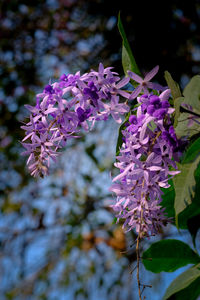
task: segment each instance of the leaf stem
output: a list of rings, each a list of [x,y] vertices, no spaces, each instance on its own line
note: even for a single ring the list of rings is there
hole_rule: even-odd
[[[189,110],[181,106],[180,108],[180,112],[183,112],[191,114],[200,118],[200,115],[199,114]]]

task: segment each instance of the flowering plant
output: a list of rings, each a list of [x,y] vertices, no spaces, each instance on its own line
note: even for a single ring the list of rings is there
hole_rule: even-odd
[[[196,181],[199,177],[199,164],[200,160],[199,149],[200,143],[199,130],[200,109],[199,111],[200,76],[195,76],[184,90],[182,94],[179,87],[174,81],[169,73],[165,71],[166,87],[151,81],[158,72],[159,66],[155,67],[143,78],[138,68],[132,53],[119,16],[119,29],[123,39],[122,54],[122,62],[125,73],[125,78],[121,79],[111,67],[104,68],[103,63],[99,64],[98,71],[91,70],[82,76],[79,71],[75,74],[63,74],[56,83],[46,85],[42,93],[36,95],[36,106],[25,105],[31,114],[28,123],[21,127],[25,130],[25,137],[22,142],[25,149],[23,154],[28,156],[27,164],[32,176],[43,176],[48,174],[51,159],[55,161],[60,149],[65,146],[69,139],[78,139],[81,130],[88,132],[93,128],[96,121],[106,121],[111,115],[116,122],[120,124],[115,166],[119,169],[119,174],[113,178],[113,183],[110,189],[117,198],[112,206],[116,214],[116,222],[122,221],[125,231],[136,230],[137,275],[139,299],[142,299],[142,293],[141,286],[146,287],[140,283],[139,271],[140,259],[140,242],[143,238],[152,236],[160,232],[167,223],[175,223],[178,228],[187,228],[192,235],[194,244],[199,224],[193,229],[189,225],[193,219],[200,215],[200,209],[198,205]],[[200,273],[199,269],[200,257],[186,244],[177,240],[165,240],[153,244],[143,254],[142,258],[145,268],[154,272],[170,272],[189,263],[195,264],[184,274],[186,282],[191,279],[191,286],[195,282],[200,280]],[[173,295],[178,295],[183,291],[189,293],[187,284],[177,278],[167,290],[164,299],[169,299]],[[167,252],[173,256],[167,261],[158,264],[158,258],[164,258]],[[175,246],[178,257],[171,251]],[[195,273],[194,279],[189,278]],[[181,260],[176,259],[181,255]]]

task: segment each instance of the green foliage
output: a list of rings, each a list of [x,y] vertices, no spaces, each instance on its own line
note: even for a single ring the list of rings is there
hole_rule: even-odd
[[[168,71],[165,71],[164,76],[168,86],[170,88],[173,99],[174,99],[178,98],[182,96],[179,85],[174,81],[171,75]]]
[[[195,160],[194,162],[185,164],[177,164],[178,168],[181,172],[180,174],[179,174],[173,179],[175,191],[175,200],[174,204],[176,216],[185,209],[188,205],[192,203],[192,198],[194,197],[195,193],[195,189],[196,183],[194,175],[194,173],[200,161],[200,156],[198,156]]]
[[[128,70],[132,71],[138,74],[138,75],[142,75],[141,74],[137,65],[134,57],[132,52],[128,41],[126,36],[122,22],[121,21],[120,14],[119,12],[118,19],[118,28],[122,38],[122,63],[125,75],[126,75]]]
[[[179,229],[188,229],[191,234],[193,239],[193,243],[195,246],[195,240],[197,232],[200,227],[199,221],[200,219],[200,197],[199,199],[200,191],[200,185],[196,184],[195,191],[195,195],[193,199],[192,198],[192,203],[185,208],[177,217],[178,221],[178,225]],[[174,207],[175,195],[174,185],[172,180],[170,180],[169,183],[171,185],[170,188],[166,189],[162,189],[163,193],[161,205],[165,208],[165,212],[167,213],[168,217],[175,218],[175,211]],[[200,166],[199,164],[196,170],[195,169],[194,175],[196,183],[200,181]],[[189,152],[193,147],[191,145],[191,148],[187,150]],[[192,149],[195,151],[191,154],[194,154],[196,150]],[[188,160],[188,156],[186,156],[187,161]]]
[[[200,293],[200,278],[198,277],[197,279],[192,282],[189,286],[174,294],[170,297],[171,300],[175,299],[176,300],[188,300],[188,299],[192,300],[196,300],[198,297]]]
[[[199,136],[200,132],[200,127],[198,123],[194,121],[190,126],[188,125],[190,116],[192,116],[188,113],[181,113],[177,121],[177,125],[175,129],[176,133],[176,134],[179,138],[184,137],[187,139],[192,137],[198,134]],[[199,123],[200,118],[197,120]]]
[[[200,219],[200,196],[199,198],[200,192],[200,185],[198,184],[196,184],[195,193],[195,195],[192,201],[191,205],[190,205],[183,211],[179,214],[178,218],[178,222],[179,228],[186,229],[188,229],[192,236],[194,246],[195,244],[195,240],[197,232],[200,227],[199,221]],[[196,182],[197,183],[199,183],[200,179],[200,166],[199,164],[196,170],[195,169],[195,174],[194,174]]]
[[[189,300],[193,299],[195,300],[198,296],[200,292],[200,264],[197,265],[192,267],[184,272],[173,281],[168,288],[163,298],[163,300],[173,299],[180,300]]]
[[[199,123],[195,122],[192,125],[188,126],[188,122],[189,120],[188,118],[192,115],[188,112],[186,112],[180,113],[181,105],[182,104],[187,104],[192,106],[193,113],[196,114],[200,114],[200,100],[199,102],[200,94],[200,76],[198,75],[192,78],[185,88],[183,92],[183,97],[177,99],[178,101],[176,108],[175,117],[175,121],[176,133],[178,137],[182,137],[184,136],[191,137],[199,133],[200,133],[200,128]]]
[[[165,240],[159,241],[153,244],[144,252],[142,257],[145,268],[155,273],[158,273],[163,271],[168,272],[172,272],[179,268],[184,266],[188,264],[194,264],[200,262],[200,258],[188,245],[183,242],[178,240],[169,239]]]
[[[184,100],[184,97],[179,97],[175,99],[174,104],[175,111],[174,116],[174,128],[178,125],[178,121],[180,114],[180,107]]]
[[[175,191],[175,200],[174,204],[176,216],[182,212],[188,205],[192,203],[192,201],[193,197],[194,199],[195,193],[196,182],[194,174],[199,164],[200,160],[199,147],[200,149],[200,138],[198,138],[188,149],[183,159],[182,164],[178,164],[178,169],[182,172],[176,176],[173,180]]]
[[[163,193],[161,205],[164,207],[168,217],[176,218],[176,226],[180,229],[186,229],[190,232],[194,246],[196,247],[195,243],[197,234],[200,227],[200,172],[200,129],[198,116],[200,112],[200,75],[194,76],[185,88],[182,96],[178,85],[173,80],[169,73],[165,71],[165,78],[172,92],[173,102],[175,110],[174,115],[174,127],[176,127],[176,133],[179,138],[187,138],[188,146],[181,159],[180,163],[177,164],[181,173],[177,175],[170,182],[170,189],[162,189]],[[179,268],[188,264],[195,264],[199,263],[200,259],[199,255],[195,252],[186,244],[177,240],[165,240],[152,244],[150,248],[143,253],[143,263],[146,269],[156,273],[164,271],[167,272],[172,272]],[[180,300],[197,299],[200,293],[200,263],[184,272],[173,281],[165,293],[163,300],[172,299]],[[188,123],[193,114],[197,120],[193,121],[193,125]],[[187,104],[191,106],[187,108],[182,104]]]
[[[174,218],[175,216],[174,202],[175,196],[175,192],[173,182],[172,180],[169,181],[170,187],[168,189],[162,188],[162,192],[163,192],[161,205],[164,209],[165,207],[165,212],[169,218]]]
[[[118,27],[120,34],[122,38],[122,63],[125,75],[127,75],[127,71],[129,70],[134,72],[138,74],[139,75],[141,75],[140,71],[137,65],[130,46],[125,33],[123,25],[121,21],[120,13],[119,11],[118,20]],[[117,142],[116,149],[116,156],[118,156],[120,151],[120,148],[123,142],[122,139],[123,135],[122,134],[122,130],[124,130],[126,126],[125,125],[129,119],[130,113],[128,113],[125,120],[121,125],[119,129]],[[133,81],[133,85],[135,86],[138,84]]]
[[[196,246],[195,240],[196,238],[197,233],[200,227],[200,214],[194,216],[193,217],[188,219],[187,226],[188,224],[188,229],[192,237],[194,247],[195,246]]]
[[[186,152],[183,159],[183,163],[188,163],[192,162],[196,159],[199,154],[200,144],[200,138],[199,138],[193,142],[189,147]]]
[[[199,161],[200,157],[199,153],[200,145],[200,138],[197,138],[188,148],[182,160],[182,164],[179,164],[179,168],[182,172],[175,177],[173,181],[171,179],[169,182],[171,186],[167,189],[162,189],[163,193],[161,205],[164,207],[168,217],[177,218],[177,224],[180,229],[188,229],[192,235],[194,243],[197,232],[200,227],[199,223],[197,222],[197,218],[195,218],[195,222],[192,222],[192,219],[196,216],[200,214],[200,200],[199,196],[200,192],[200,186],[197,184],[200,180],[200,168]]]
[[[200,75],[197,75],[193,77],[185,88],[183,92],[184,98],[184,103],[189,104],[198,112],[200,112],[200,100],[199,102],[200,94]]]
[[[116,156],[118,156],[120,152],[120,148],[121,148],[123,142],[122,138],[123,138],[122,132],[126,127],[126,123],[127,123],[129,119],[130,113],[128,113],[126,117],[124,122],[120,125],[118,133],[118,136],[116,148]]]

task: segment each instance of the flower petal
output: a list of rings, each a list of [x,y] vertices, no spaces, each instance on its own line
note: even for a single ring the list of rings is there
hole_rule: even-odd
[[[159,98],[163,101],[166,100],[168,100],[171,93],[171,91],[172,90],[168,89],[164,91],[160,94]]]
[[[165,90],[167,87],[164,87],[157,83],[148,82],[147,84],[148,88],[156,90],[161,91]]]
[[[136,87],[131,95],[130,94],[129,100],[132,100],[136,98],[140,93],[142,89],[142,86],[140,85]]]
[[[127,84],[130,80],[130,78],[128,77],[126,77],[124,78],[116,84],[116,88],[119,89]]]
[[[119,94],[125,98],[127,98],[128,99],[130,95],[130,94],[122,90],[118,90],[118,94]]]
[[[158,171],[162,170],[162,167],[156,166],[151,166],[147,168],[148,170],[153,171]]]
[[[127,71],[128,74],[130,78],[131,78],[135,81],[141,84],[143,81],[143,80],[140,76],[135,73],[131,71]]]
[[[113,180],[113,182],[118,180],[124,177],[129,171],[133,166],[133,162],[132,164],[128,165],[124,170],[123,172],[116,176]]]
[[[159,66],[158,65],[154,68],[145,76],[144,81],[150,81],[157,73],[159,69]]]

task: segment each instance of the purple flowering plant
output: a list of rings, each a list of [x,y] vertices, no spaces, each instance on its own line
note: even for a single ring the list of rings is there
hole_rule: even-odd
[[[122,80],[112,67],[105,67],[100,63],[97,71],[92,70],[82,75],[78,72],[74,74],[62,74],[57,82],[46,84],[42,93],[37,94],[35,106],[25,105],[30,113],[29,121],[21,128],[26,131],[22,144],[25,150],[22,154],[28,156],[27,163],[31,176],[44,176],[48,174],[51,161],[55,162],[62,148],[66,146],[69,139],[78,139],[82,131],[90,132],[97,121],[107,121],[110,115],[120,126],[116,150],[116,161],[114,165],[119,171],[113,180],[110,190],[114,197],[112,208],[116,215],[116,222],[121,222],[125,231],[134,230],[136,235],[137,276],[139,299],[141,300],[143,289],[150,286],[140,283],[139,269],[141,258],[146,269],[156,273],[163,271],[170,272],[190,263],[197,274],[192,282],[200,277],[199,269],[200,257],[186,244],[177,240],[162,240],[153,244],[140,256],[140,241],[160,233],[169,222],[181,229],[187,229],[192,235],[194,246],[196,237],[200,224],[195,222],[195,228],[189,225],[194,218],[200,217],[200,206],[196,184],[200,176],[199,164],[200,160],[200,131],[199,127],[200,115],[199,100],[200,90],[193,88],[200,85],[200,75],[195,76],[182,92],[169,73],[165,72],[167,86],[163,87],[154,81],[154,76],[158,73],[159,67],[155,67],[143,77],[139,70],[130,48],[119,16],[118,27],[123,40],[122,49],[122,63],[126,75]],[[178,277],[167,290],[163,299],[169,299],[173,295],[177,295],[188,286],[180,285]],[[188,280],[191,270],[185,275]],[[175,255],[173,249],[177,250]]]

